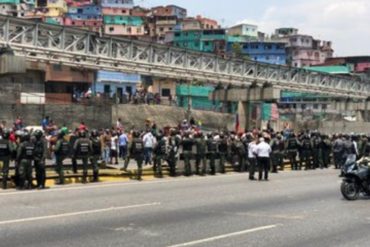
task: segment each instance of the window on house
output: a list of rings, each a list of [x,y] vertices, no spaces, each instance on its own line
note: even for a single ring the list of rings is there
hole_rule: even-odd
[[[169,97],[171,93],[171,90],[168,88],[162,88],[161,96],[164,97]]]
[[[169,31],[172,31],[174,29],[171,27],[169,27]]]
[[[266,60],[270,60],[270,57],[268,56],[266,56]]]
[[[131,33],[132,31],[131,27],[128,27],[127,30],[128,33]]]
[[[83,10],[81,9],[77,9],[77,13],[80,14],[84,13],[83,12]]]
[[[121,10],[123,11],[121,12],[125,14],[126,12],[126,10]]]
[[[109,27],[109,32],[113,32],[114,31],[114,27]]]
[[[137,33],[142,33],[141,30],[141,28],[137,28]]]
[[[164,30],[164,28],[162,27],[158,29],[160,30],[158,31],[163,32]]]
[[[205,41],[204,44],[206,46],[210,45],[210,42],[209,41]]]
[[[54,64],[53,66],[53,70],[56,71],[62,71],[62,66],[58,64]]]
[[[72,21],[72,25],[75,25],[75,23],[76,22]]]

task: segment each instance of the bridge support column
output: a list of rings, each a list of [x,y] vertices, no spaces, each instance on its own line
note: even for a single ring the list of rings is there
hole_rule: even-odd
[[[239,130],[237,131],[244,131],[244,130],[249,128],[250,122],[250,103],[248,102],[239,101],[238,103],[238,107],[239,125]]]
[[[369,116],[369,99],[365,99],[367,100],[364,100],[364,120],[365,122],[369,122],[370,121]]]
[[[0,74],[16,73],[17,74],[26,73],[26,58],[24,57],[16,56],[12,54],[6,53],[2,55],[0,55]]]

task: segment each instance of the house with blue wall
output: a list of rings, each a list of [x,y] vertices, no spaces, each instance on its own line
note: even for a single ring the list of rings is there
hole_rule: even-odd
[[[93,92],[96,94],[102,94],[108,96],[112,98],[116,96],[121,99],[125,97],[129,97],[131,95],[135,94],[137,87],[141,82],[141,76],[138,74],[131,74],[119,72],[101,71],[97,71],[96,81],[93,88]]]
[[[287,60],[287,55],[285,46],[285,42],[265,41],[252,41],[248,42],[241,42],[239,43],[242,54],[247,55],[252,60],[265,63],[281,65],[285,65]],[[233,52],[233,46],[234,42],[227,42],[227,52]]]

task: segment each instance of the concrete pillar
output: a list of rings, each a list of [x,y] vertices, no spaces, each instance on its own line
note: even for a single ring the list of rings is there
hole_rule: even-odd
[[[26,73],[26,58],[24,57],[17,56],[10,54],[4,54],[0,56],[0,74],[15,73],[19,74],[22,73]]]
[[[238,111],[240,131],[244,131],[244,130],[249,128],[250,120],[250,103],[248,102],[239,101],[238,104]]]
[[[369,100],[364,100],[364,120],[365,122],[369,122],[370,121],[369,118]]]

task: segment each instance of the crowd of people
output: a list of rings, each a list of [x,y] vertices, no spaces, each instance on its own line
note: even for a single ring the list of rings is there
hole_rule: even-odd
[[[170,176],[177,176],[181,170],[185,176],[198,175],[203,176],[208,174],[225,173],[227,163],[231,164],[236,172],[249,172],[249,180],[268,180],[270,172],[276,173],[284,168],[285,164],[284,160],[289,160],[292,170],[327,168],[333,163],[338,170],[345,164],[346,160],[360,158],[369,154],[370,150],[369,136],[363,135],[336,135],[330,136],[314,131],[307,131],[296,133],[287,128],[280,132],[255,129],[241,133],[229,131],[208,132],[204,133],[196,124],[194,118],[189,121],[185,120],[175,127],[157,128],[156,124],[148,120],[143,130],[133,129],[126,132],[120,118],[115,126],[108,129],[90,130],[83,121],[73,132],[64,126],[58,127],[50,118],[46,117],[42,120],[42,130],[25,130],[20,117],[10,130],[3,125],[0,126],[0,159],[2,166],[2,187],[6,190],[9,179],[9,165],[12,159],[15,163],[16,172],[14,183],[18,189],[45,188],[45,166],[47,158],[53,160],[58,177],[58,184],[64,184],[64,163],[67,158],[71,159],[73,172],[77,173],[77,161],[81,160],[83,165],[82,182],[87,183],[88,168],[92,167],[94,183],[99,180],[99,163],[118,165],[121,161],[123,165],[122,170],[127,171],[131,159],[137,162],[137,179],[141,181],[143,165],[152,165],[156,177],[163,177],[163,166],[167,163]],[[34,168],[37,184],[33,185],[32,174]],[[184,169],[179,169],[178,165],[180,160],[184,162]],[[257,171],[258,177],[254,177]]]

